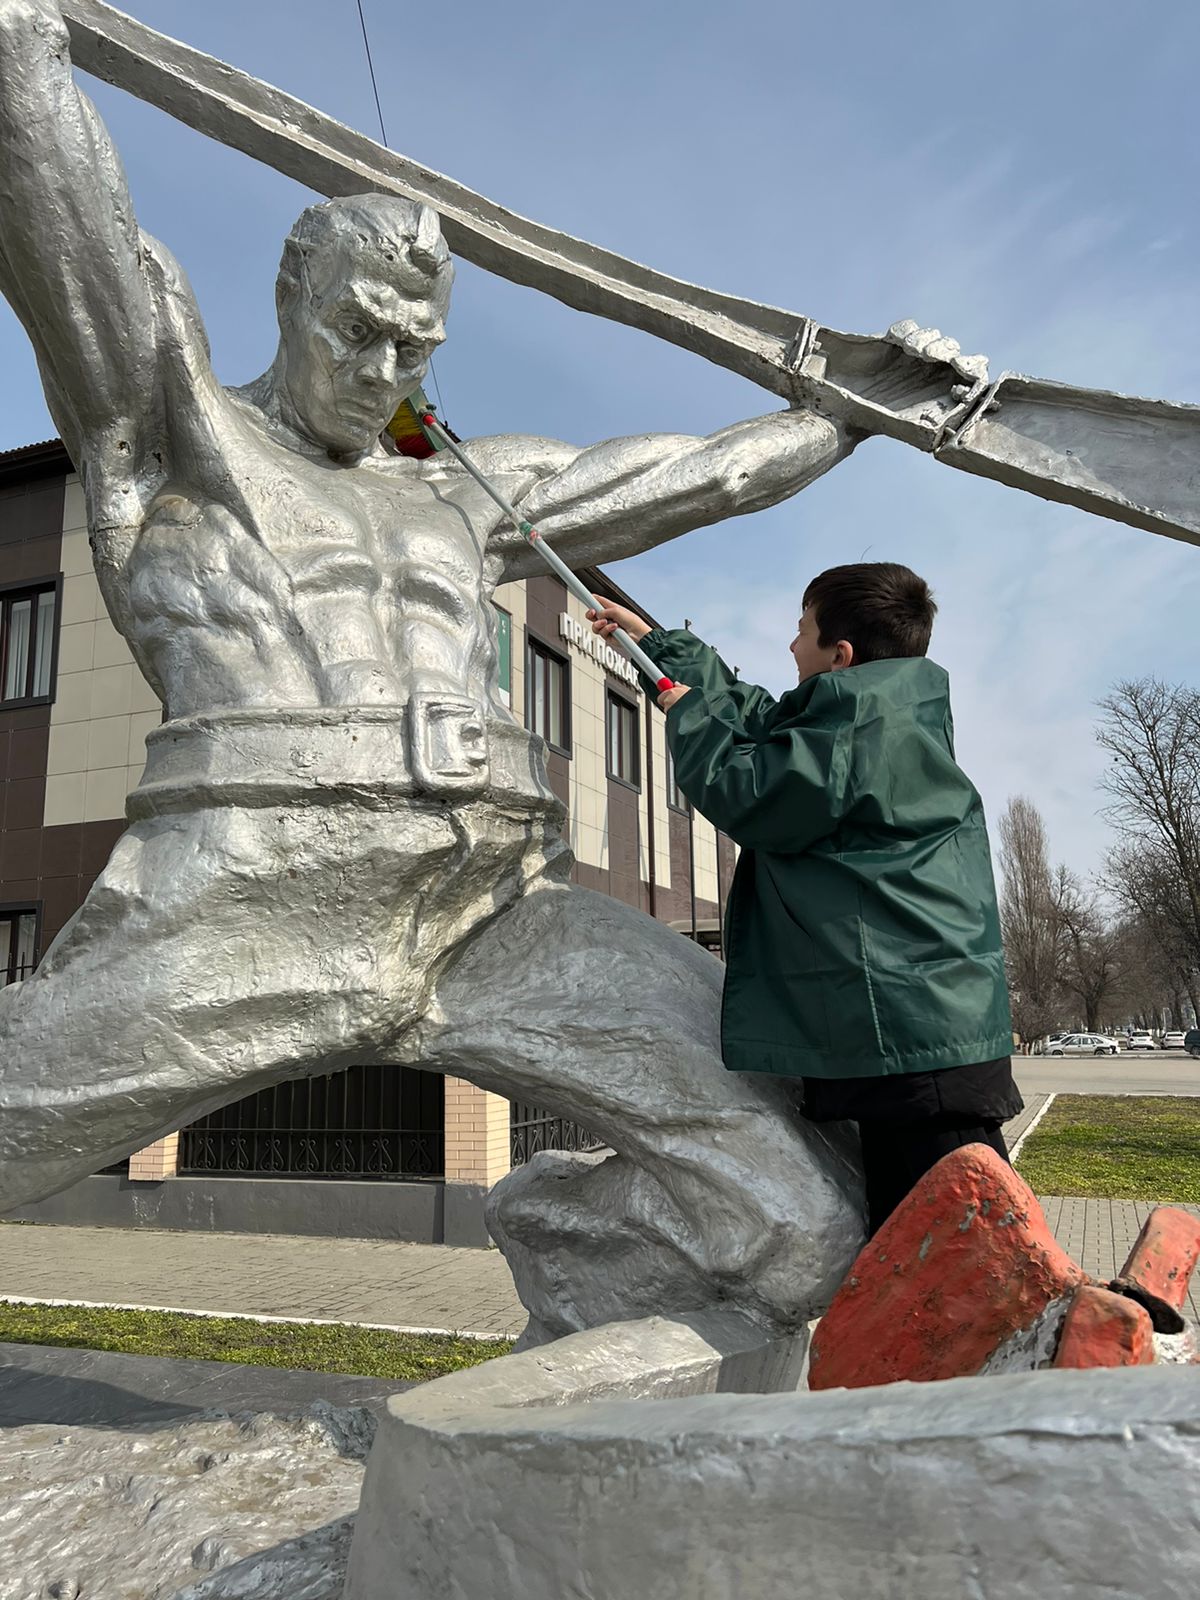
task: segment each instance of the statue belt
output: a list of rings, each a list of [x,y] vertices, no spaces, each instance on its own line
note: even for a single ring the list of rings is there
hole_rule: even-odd
[[[168,722],[147,736],[147,764],[141,781],[126,802],[130,822],[161,814],[215,806],[267,807],[294,804],[348,806],[384,809],[421,801],[463,802],[484,800],[508,808],[546,813],[561,808],[533,754],[531,735],[516,725],[489,716],[470,697],[421,692],[404,706],[244,709],[202,713]]]

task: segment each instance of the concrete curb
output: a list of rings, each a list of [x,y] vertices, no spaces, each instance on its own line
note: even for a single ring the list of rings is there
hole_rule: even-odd
[[[1022,1149],[1030,1136],[1035,1130],[1050,1109],[1057,1097],[1057,1092],[1050,1092],[1047,1096],[1045,1102],[1036,1113],[1013,1146],[1009,1153],[1009,1159],[1015,1165]]]
[[[505,1336],[468,1330],[356,1321],[342,1318],[326,1318],[166,1306],[124,1302],[0,1295],[0,1304],[147,1312],[215,1319],[227,1319],[269,1324],[299,1324],[316,1326],[355,1327],[418,1336],[438,1336],[486,1342],[505,1342]]]

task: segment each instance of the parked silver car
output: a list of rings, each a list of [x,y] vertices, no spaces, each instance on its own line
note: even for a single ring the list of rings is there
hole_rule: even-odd
[[[1110,1036],[1086,1033],[1070,1033],[1062,1036],[1049,1045],[1048,1054],[1054,1056],[1083,1055],[1102,1056],[1109,1055],[1116,1056],[1121,1048],[1118,1040]]]
[[[1166,1050],[1184,1049],[1186,1034],[1181,1030],[1171,1030],[1164,1033],[1161,1042],[1161,1049]]]

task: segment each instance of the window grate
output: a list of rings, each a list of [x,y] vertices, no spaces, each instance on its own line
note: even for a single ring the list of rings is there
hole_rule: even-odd
[[[38,957],[37,942],[38,916],[35,908],[0,912],[0,986],[5,986],[28,978],[36,968]]]
[[[513,1167],[525,1164],[537,1153],[554,1150],[582,1152],[596,1151],[606,1148],[604,1141],[570,1120],[547,1113],[525,1102],[510,1102],[510,1162]]]
[[[266,1089],[215,1112],[183,1131],[180,1146],[180,1172],[275,1177],[297,1176],[386,1181],[442,1177],[444,1170],[444,1107],[442,1078],[415,1069],[391,1066],[359,1066],[324,1077],[295,1079]]]

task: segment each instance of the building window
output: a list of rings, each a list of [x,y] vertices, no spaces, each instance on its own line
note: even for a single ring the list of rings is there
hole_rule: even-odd
[[[52,583],[34,588],[9,588],[0,594],[0,702],[7,704],[48,699],[51,694],[54,664],[58,584]]]
[[[511,706],[512,676],[511,635],[511,614],[500,607],[495,605],[499,694],[504,704]]]
[[[666,788],[668,805],[674,809],[684,812],[689,811],[689,802],[678,784],[673,756],[668,744],[666,751]]]
[[[35,908],[0,912],[0,987],[25,979],[32,973],[37,963],[37,933],[38,917]]]
[[[638,711],[636,706],[610,691],[607,696],[607,765],[608,775],[635,788],[640,788],[640,750],[638,732]]]
[[[551,748],[564,755],[570,755],[570,723],[569,668],[566,659],[530,635],[527,640],[526,685],[526,723],[528,728],[541,736]]]

